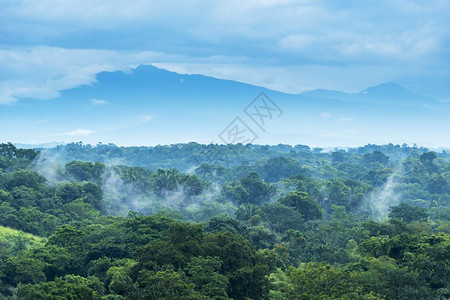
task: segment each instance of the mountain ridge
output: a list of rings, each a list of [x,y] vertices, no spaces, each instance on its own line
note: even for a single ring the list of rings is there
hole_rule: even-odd
[[[349,93],[337,90],[321,89],[316,89],[299,93],[288,93],[256,85],[233,80],[219,78],[195,73],[189,74],[174,72],[161,68],[151,65],[140,65],[129,72],[118,71],[110,72],[101,72],[96,75],[97,80],[95,84],[84,86],[78,88],[94,88],[98,87],[100,83],[107,86],[112,84],[116,87],[129,88],[138,88],[144,91],[156,91],[160,94],[169,93],[187,93],[190,95],[198,95],[206,91],[214,91],[221,93],[224,89],[228,92],[232,89],[236,92],[244,93],[259,91],[267,92],[289,96],[304,96],[329,99],[335,98],[336,100],[384,104],[398,104],[407,105],[436,104],[440,102],[437,99],[425,96],[412,92],[398,83],[392,82],[386,82],[371,86],[355,93]],[[380,98],[384,98],[388,101],[380,101]],[[67,92],[75,89],[62,91]]]
[[[268,144],[308,144],[321,147],[352,146],[373,143],[383,144],[390,143],[415,143],[427,146],[450,146],[428,143],[430,132],[436,135],[444,133],[450,110],[450,104],[441,103],[434,99],[417,95],[394,83],[386,83],[365,89],[355,94],[322,89],[296,94],[290,94],[254,85],[197,74],[181,74],[158,68],[152,65],[143,65],[126,72],[120,71],[99,73],[94,83],[62,91],[59,97],[48,101],[40,101],[36,99],[22,99],[15,104],[0,109],[0,128],[28,128],[25,130],[4,132],[4,140],[25,144],[37,144],[58,141],[96,144],[100,142],[122,145],[147,145],[183,143],[193,141],[205,144],[221,142],[219,135],[237,118],[245,123],[259,138],[255,143]],[[284,112],[266,120],[266,126],[263,131],[245,110],[250,105],[254,105],[262,91]],[[410,132],[414,127],[414,134],[410,137],[404,132]]]
[[[311,90],[300,94],[300,95],[317,98],[335,99],[345,101],[366,103],[385,104],[417,105],[438,105],[441,103],[437,99],[414,93],[399,84],[392,82],[386,82],[367,88],[355,93],[348,93],[336,90],[320,89]]]

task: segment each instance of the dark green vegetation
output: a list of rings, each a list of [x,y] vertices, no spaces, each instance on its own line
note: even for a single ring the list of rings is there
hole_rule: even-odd
[[[304,146],[258,146],[254,145],[206,146],[193,143],[173,146],[124,148],[108,145],[88,146],[73,144],[43,152],[18,149],[9,143],[0,145],[0,299],[320,299],[447,299],[450,295],[450,157],[445,153],[435,153],[423,148],[390,145],[365,147],[327,153]],[[210,151],[226,154],[212,161]]]

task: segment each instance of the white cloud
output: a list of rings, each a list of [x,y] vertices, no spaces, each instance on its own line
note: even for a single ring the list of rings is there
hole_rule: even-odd
[[[337,120],[337,122],[349,122],[353,120],[352,118],[344,117],[339,117]]]
[[[95,82],[95,74],[102,71],[126,70],[139,64],[157,63],[185,69],[189,73],[204,71],[209,75],[242,81],[294,93],[307,89],[340,87],[356,89],[429,71],[431,76],[444,70],[449,77],[449,21],[450,5],[448,1],[381,0],[375,3],[364,1],[255,0],[241,1],[194,0],[187,2],[172,0],[162,1],[138,1],[126,2],[118,0],[75,0],[71,1],[47,0],[33,1],[15,0],[13,5],[8,1],[0,2],[0,18],[5,26],[0,26],[0,87],[0,104],[10,104],[22,97],[45,99],[57,97],[61,90]],[[68,48],[40,46],[36,45],[64,45]],[[376,75],[370,72],[377,68]]]
[[[279,41],[279,45],[282,47],[287,49],[296,51],[304,49],[309,46],[319,41],[319,39],[318,38],[311,35],[303,34],[294,34],[283,38]]]
[[[345,130],[328,133],[327,133],[320,135],[321,137],[325,138],[329,138],[338,137],[342,138],[354,135],[358,132],[356,130],[352,130],[348,129],[350,130]]]
[[[67,132],[59,133],[48,135],[49,137],[52,136],[56,137],[57,136],[75,137],[88,136],[93,134],[94,132],[91,130],[87,129],[83,129],[79,128],[72,131]]]
[[[139,119],[143,121],[144,122],[148,122],[153,120],[154,118],[153,116],[149,115],[142,115],[138,117],[140,118]]]
[[[273,65],[260,65],[256,66],[246,62],[233,64],[232,62],[218,62],[214,61],[209,63],[199,63],[195,62],[189,63],[180,62],[172,63],[156,63],[155,66],[176,72],[192,74],[201,74],[226,79],[234,80],[265,87],[276,90],[289,93],[298,93],[319,88],[329,89],[350,92],[358,92],[370,86],[373,86],[388,81],[394,81],[401,76],[403,72],[410,74],[417,74],[422,72],[422,69],[414,65],[400,69],[394,66],[386,66],[382,65],[372,66],[348,65],[326,66],[318,65],[314,64],[281,66]],[[344,80],[350,78],[352,80]]]
[[[35,124],[35,125],[45,123],[49,121],[50,120],[44,119],[40,120],[37,120],[32,123]]]
[[[31,87],[24,86],[23,87],[19,87],[15,89],[13,93],[14,97],[21,98],[29,98],[31,97],[37,99],[43,100],[55,98],[59,96],[59,92],[50,88],[44,87],[37,87],[29,86]]]
[[[325,112],[321,112],[319,115],[321,119],[325,119],[330,120],[330,119],[336,122],[341,123],[348,122],[352,121],[352,119],[347,117],[339,116],[334,115],[328,112],[324,111]]]
[[[105,100],[97,99],[93,98],[92,100],[91,98],[91,104],[95,106],[100,106],[108,104],[109,102]]]
[[[6,88],[3,90],[0,89],[0,105],[2,104],[6,105],[11,104],[17,101],[17,99],[10,94],[9,89]]]
[[[329,113],[327,112],[321,112],[319,116],[321,117],[319,118],[325,119],[329,119],[333,116]]]
[[[170,59],[170,56],[150,51],[136,52],[123,52],[107,50],[85,49],[69,49],[40,46],[0,50],[0,104],[10,104],[21,98],[50,99],[58,97],[61,90],[73,88],[82,85],[88,85],[96,82],[96,74],[103,71],[115,71],[119,70],[126,71],[131,67],[143,63],[160,60],[161,58]]]

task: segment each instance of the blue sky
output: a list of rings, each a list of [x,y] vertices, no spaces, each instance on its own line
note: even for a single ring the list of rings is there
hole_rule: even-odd
[[[214,1],[160,1],[76,0],[70,1],[48,0],[31,1],[17,0],[0,1],[0,103],[11,103],[22,97],[53,98],[61,90],[94,81],[96,72],[107,70],[122,70],[144,63],[150,63],[180,72],[198,73],[260,85],[291,93],[318,88],[336,89],[352,92],[387,81],[395,81],[417,92],[449,100],[450,62],[450,2],[446,0],[436,1],[409,1],[405,0],[379,1],[292,1],[286,0]]]
[[[24,98],[57,99],[61,91],[96,82],[95,74],[103,71],[128,70],[141,64],[149,64],[183,73],[197,73],[254,84],[289,93],[296,93],[319,88],[354,92],[385,82],[396,82],[415,92],[450,101],[450,0],[425,1],[395,0],[367,1],[363,0],[347,1],[270,0],[228,1],[201,0],[185,1],[164,1],[74,0],[70,1],[50,0],[29,1],[21,0],[0,0],[0,111],[4,105],[20,105]],[[76,139],[81,132],[75,127],[71,132]]]

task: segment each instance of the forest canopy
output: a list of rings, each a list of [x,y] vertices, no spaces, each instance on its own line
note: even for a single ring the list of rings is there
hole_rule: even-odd
[[[0,145],[0,299],[403,299],[446,299],[450,296],[450,158],[445,151],[435,152],[417,146],[397,145],[369,145],[358,148],[325,150],[301,145],[203,145],[195,143],[150,147],[119,147],[113,144],[92,146],[75,143],[48,149],[20,149],[9,143]]]

